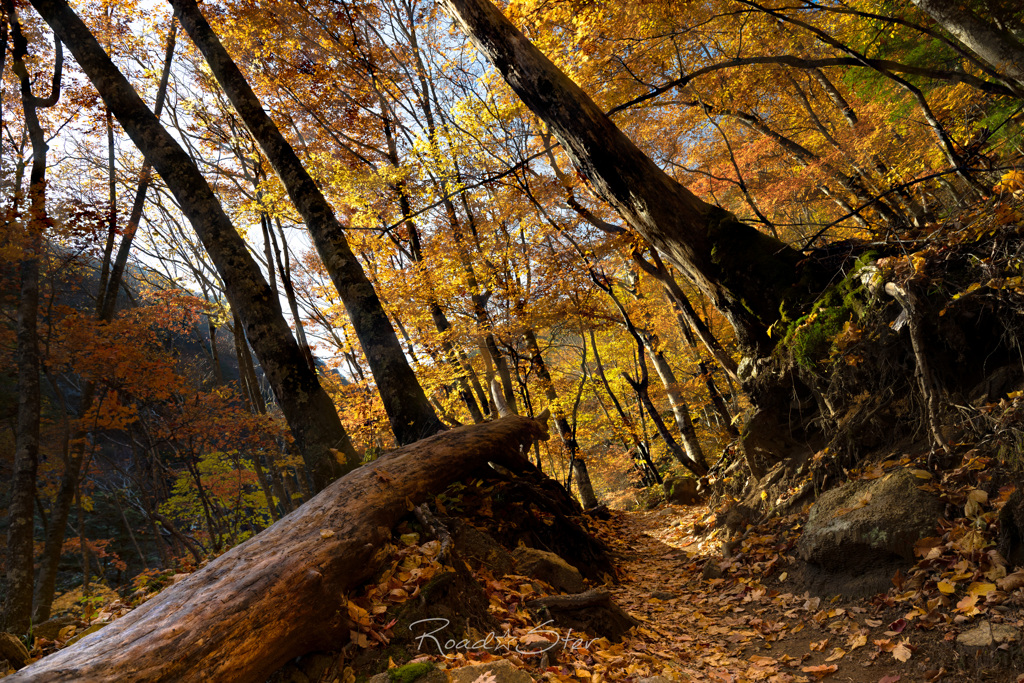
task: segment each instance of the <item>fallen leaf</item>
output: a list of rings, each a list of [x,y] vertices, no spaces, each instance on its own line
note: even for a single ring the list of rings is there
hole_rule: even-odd
[[[817,642],[812,642],[808,645],[811,651],[823,652],[828,642],[827,638]]]
[[[848,647],[852,650],[867,645],[867,633],[859,633],[851,636],[851,637],[848,641]]]
[[[937,587],[940,592],[944,594],[953,594],[955,591],[955,585],[948,581],[944,580],[938,582]]]
[[[985,490],[981,489],[974,489],[968,493],[968,500],[976,502],[982,504],[986,504],[988,501],[988,494]]]
[[[838,665],[822,665],[803,667],[801,671],[814,675],[817,679],[822,679],[830,675],[838,670]]]
[[[908,661],[911,657],[911,651],[908,646],[907,648],[906,641],[902,641],[894,647],[892,651],[893,657],[899,661],[904,662]]]
[[[981,597],[985,596],[997,589],[996,584],[984,582],[972,582],[968,588],[968,595],[975,595]]]
[[[846,655],[846,651],[845,651],[838,647],[834,647],[832,653],[824,660],[827,662],[835,661],[842,658]]]
[[[878,683],[897,683],[901,680],[902,676],[899,674],[891,674],[883,677],[879,679]]]
[[[1019,570],[1005,576],[1003,579],[997,581],[999,588],[1005,591],[1012,591],[1024,586],[1024,570]]]

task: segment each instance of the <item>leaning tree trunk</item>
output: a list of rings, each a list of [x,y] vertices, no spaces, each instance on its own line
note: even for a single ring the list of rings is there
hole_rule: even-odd
[[[346,470],[331,451],[335,449],[343,453],[349,468],[361,461],[340,421],[333,402],[310,371],[282,313],[277,293],[271,290],[244,243],[195,163],[159,122],[104,51],[90,31],[64,0],[31,0],[34,7],[72,53],[120,124],[167,184],[209,254],[224,283],[227,297],[245,325],[247,337],[253,346],[316,485],[319,490]]]
[[[799,275],[799,252],[743,223],[727,211],[703,202],[662,170],[615,126],[591,98],[537,49],[489,0],[442,0],[445,7],[475,45],[489,59],[524,103],[548,125],[574,163],[604,199],[615,207],[627,223],[663,253],[702,290],[729,319],[743,345],[765,351],[772,346],[765,329],[778,318],[780,304],[796,293],[792,290]]]
[[[374,576],[384,559],[382,552],[394,526],[409,510],[471,470],[494,460],[514,470],[533,469],[518,450],[538,438],[547,439],[547,426],[534,419],[513,416],[496,421],[454,429],[394,451],[338,480],[293,513],[98,632],[8,677],[6,681],[144,682],[178,681],[262,681],[288,660],[318,648],[337,647],[349,634],[345,595]]]
[[[170,0],[183,27],[203,54],[214,75],[273,167],[307,226],[319,254],[342,300],[370,367],[398,444],[407,444],[445,429],[436,415],[406,358],[394,329],[373,287],[348,244],[342,227],[334,211],[275,124],[266,113],[252,89],[200,11],[194,0]]]
[[[1010,31],[993,24],[974,13],[965,3],[958,0],[911,0],[915,5],[929,15],[947,31],[989,65],[1013,81],[1014,89],[1020,94],[1024,95],[1024,43]]]

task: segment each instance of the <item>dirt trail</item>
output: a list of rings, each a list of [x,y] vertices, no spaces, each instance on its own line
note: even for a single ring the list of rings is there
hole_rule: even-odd
[[[774,529],[752,531],[719,578],[704,579],[702,570],[706,561],[723,562],[717,541],[692,532],[710,513],[706,507],[664,506],[654,512],[616,513],[605,525],[604,539],[610,544],[626,576],[612,591],[620,605],[645,622],[623,648],[647,661],[651,672],[672,680],[715,681],[843,681],[875,683],[922,681],[1022,681],[996,654],[976,663],[957,658],[954,639],[958,630],[936,628],[920,630],[901,618],[907,610],[882,598],[860,601],[829,601],[807,595],[795,585],[786,555],[795,542],[796,532],[781,520]],[[1020,627],[1019,610],[1014,623]]]

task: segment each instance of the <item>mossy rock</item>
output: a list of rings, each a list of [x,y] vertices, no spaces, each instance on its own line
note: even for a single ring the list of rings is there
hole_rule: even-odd
[[[387,672],[388,680],[392,683],[411,683],[423,677],[435,669],[435,665],[430,662],[419,662],[408,664],[391,669]]]

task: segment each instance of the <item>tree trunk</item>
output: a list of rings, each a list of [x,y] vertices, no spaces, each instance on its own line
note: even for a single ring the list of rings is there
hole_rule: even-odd
[[[291,276],[291,259],[290,252],[280,218],[275,216],[274,221],[280,241],[280,246],[273,230],[269,231],[280,278],[293,319],[297,341],[311,371],[316,372],[316,362],[305,332],[305,326],[302,320],[294,287]],[[268,270],[272,270],[272,266],[268,262]]]
[[[188,155],[162,126],[103,50],[89,30],[64,0],[32,0],[32,4],[68,48],[125,130],[164,180],[205,247],[224,283],[228,300],[244,322],[248,339],[253,345],[303,457],[313,474],[315,485],[321,489],[349,468],[357,466],[359,459],[330,399],[306,364],[283,316],[276,292],[270,290],[258,267],[203,176]],[[332,448],[342,452],[347,460],[344,466],[335,459]]]
[[[541,354],[535,332],[531,329],[527,329],[524,334],[528,350],[531,355],[531,360],[546,397],[552,407],[555,428],[569,455],[572,479],[575,484],[581,503],[585,509],[596,507],[598,502],[594,492],[585,461],[579,457],[579,447],[575,437],[575,430],[570,426],[563,409],[557,406],[558,396],[553,384],[550,374]]]
[[[38,332],[39,284],[40,259],[47,222],[46,209],[46,168],[47,144],[38,116],[38,109],[55,105],[59,96],[63,56],[58,43],[52,91],[47,99],[38,98],[32,93],[30,77],[25,62],[28,46],[11,0],[4,0],[3,8],[10,26],[13,49],[12,69],[19,79],[25,126],[32,144],[32,163],[29,180],[29,212],[27,229],[22,233],[24,251],[19,268],[20,296],[15,327],[16,341],[15,361],[18,368],[14,466],[11,496],[8,511],[8,550],[5,587],[8,597],[3,623],[6,629],[19,634],[27,632],[30,627],[34,577],[34,544],[36,481],[39,451],[41,400],[40,379],[41,365]],[[15,187],[15,196],[21,188]]]
[[[743,223],[723,209],[705,203],[675,181],[629,140],[588,96],[536,48],[488,0],[442,0],[445,7],[480,51],[490,60],[524,103],[547,124],[577,167],[600,195],[616,208],[626,222],[663,253],[702,290],[729,319],[743,345],[765,351],[772,346],[765,329],[778,318],[780,304],[790,296],[798,275],[799,252]]]
[[[727,406],[723,397],[716,384],[712,373],[706,362],[701,359],[697,364],[714,407],[729,434],[734,437],[740,435],[733,422],[733,418]]]
[[[100,292],[99,320],[108,321],[112,320],[116,307],[118,292],[122,282],[132,244],[142,218],[145,200],[151,180],[152,167],[148,159],[143,163],[132,207],[111,271],[105,291]],[[167,35],[161,78],[156,95],[154,106],[154,116],[159,119],[164,105],[176,43],[177,27],[176,21],[172,19]]]
[[[676,421],[676,425],[686,451],[690,459],[706,470],[708,465],[705,455],[697,437],[687,404],[679,391],[678,382],[662,351],[656,350],[654,341],[645,336],[648,353],[663,384]]]
[[[637,251],[632,252],[633,261],[645,272],[654,277],[662,284],[666,295],[672,303],[680,320],[680,325],[684,335],[691,346],[695,346],[694,333],[731,378],[737,379],[737,364],[722,347],[708,326],[700,318],[680,286],[658,255],[652,248],[652,263],[648,263]]]
[[[584,509],[589,509],[597,507],[599,503],[593,488],[586,462],[582,459],[578,457],[572,460],[572,476],[580,498],[580,502]]]
[[[222,385],[224,382],[223,372],[220,360],[220,356],[217,341],[217,333],[218,327],[216,323],[214,313],[207,314],[207,324],[210,341],[210,350],[214,381],[218,385]]]
[[[10,683],[33,680],[89,682],[94,681],[262,681],[288,660],[318,648],[339,647],[353,627],[347,617],[345,594],[373,577],[384,558],[380,550],[391,536],[391,529],[408,511],[407,504],[419,504],[467,472],[494,460],[514,470],[533,469],[518,450],[538,438],[547,438],[546,427],[536,420],[515,416],[488,423],[454,429],[393,452],[347,475],[280,522],[217,558],[207,566],[91,636],[8,677]]]
[[[342,300],[372,372],[398,444],[410,443],[444,429],[407,361],[395,331],[362,267],[348,245],[343,229],[330,205],[306,170],[290,145],[264,110],[258,99],[193,0],[170,0],[183,27],[209,63],[211,71],[267,157],[307,226],[319,254]]]
[[[254,364],[240,319],[235,315],[233,333],[240,378],[246,388],[251,409],[254,414],[267,414],[266,405],[255,370]]]
[[[1014,81],[1018,91],[1024,94],[1024,44],[1009,31],[992,24],[976,14],[964,3],[957,0],[911,0],[917,7],[928,14],[947,31],[989,65]]]

